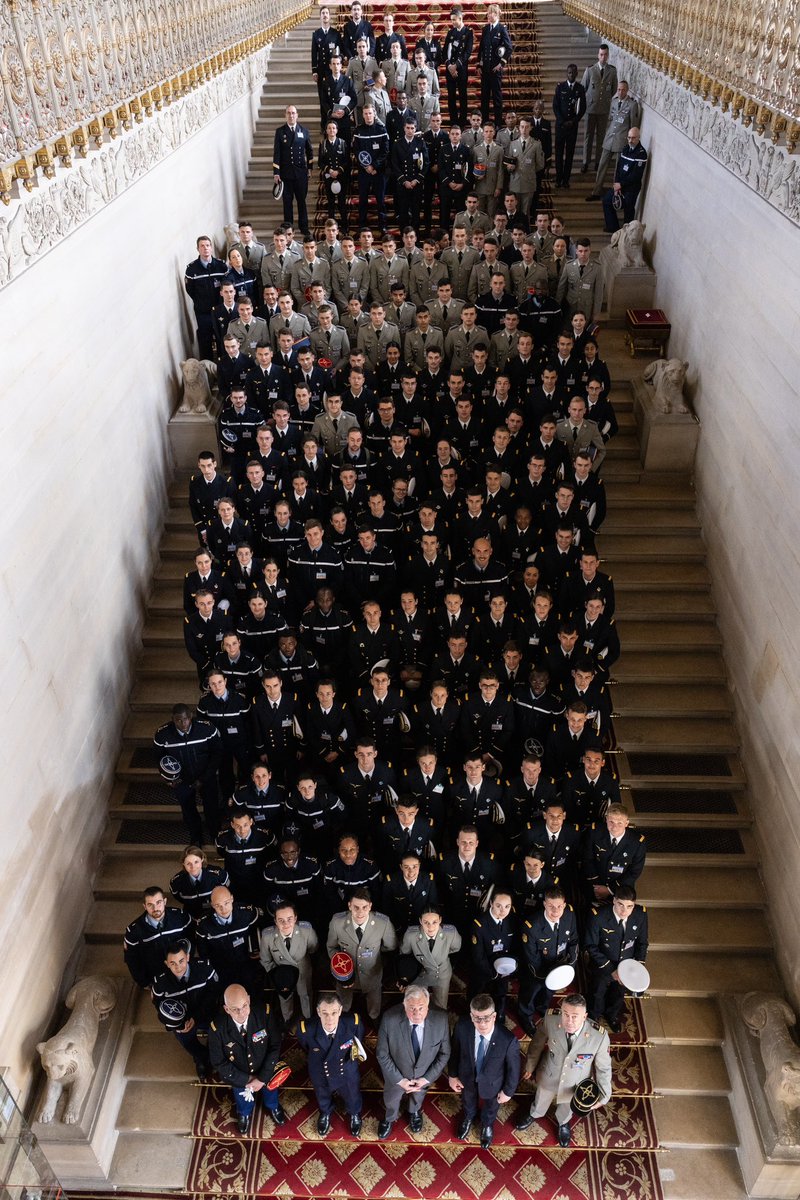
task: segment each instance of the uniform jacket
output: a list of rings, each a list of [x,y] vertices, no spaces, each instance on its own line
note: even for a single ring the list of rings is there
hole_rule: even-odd
[[[612,1087],[609,1033],[587,1018],[581,1030],[574,1036],[572,1049],[568,1050],[567,1037],[561,1026],[559,1011],[550,1009],[546,1014],[531,1042],[525,1065],[527,1072],[536,1069],[536,1082],[544,1091],[555,1093],[559,1102],[569,1102],[577,1084],[593,1076],[600,1089],[602,1104],[610,1099]]]
[[[596,62],[585,69],[581,82],[586,94],[586,111],[590,114],[608,114],[612,104],[612,100],[617,91],[618,85],[617,68],[608,62],[602,69],[600,63]]]
[[[344,950],[352,956],[355,970],[354,982],[363,989],[380,984],[383,968],[382,953],[397,949],[397,939],[395,931],[387,916],[374,910],[369,913],[361,942],[357,939],[355,926],[349,911],[336,913],[330,921],[327,938],[327,951],[329,959],[337,950]]]
[[[280,1024],[277,1014],[270,1004],[252,1003],[244,1033],[240,1033],[236,1022],[222,1009],[211,1024],[209,1035],[209,1053],[212,1066],[223,1081],[237,1088],[244,1088],[253,1075],[264,1082],[268,1081],[273,1073],[280,1052],[281,1040]]]

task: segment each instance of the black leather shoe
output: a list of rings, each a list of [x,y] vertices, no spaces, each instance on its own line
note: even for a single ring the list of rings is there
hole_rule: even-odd
[[[524,1118],[516,1123],[514,1127],[516,1131],[521,1132],[525,1131],[533,1125],[535,1119],[530,1113]]]
[[[360,1115],[351,1115],[350,1120],[350,1132],[352,1136],[358,1138],[360,1134],[362,1126],[362,1119]]]
[[[559,1146],[565,1148],[570,1145],[571,1135],[571,1129],[569,1123],[558,1126],[558,1138]]]
[[[281,1126],[285,1125],[288,1121],[288,1117],[280,1104],[278,1104],[275,1109],[269,1111],[276,1125]]]
[[[319,1136],[323,1137],[327,1135],[331,1127],[331,1118],[330,1114],[324,1114],[320,1113],[317,1122],[317,1131]]]
[[[493,1125],[488,1125],[490,1126],[483,1127],[481,1131],[481,1148],[485,1150],[491,1147],[493,1140]]]
[[[616,1033],[620,1033],[622,1029],[622,1022],[620,1018],[615,1019],[607,1021],[609,1027],[612,1032]]]
[[[198,1081],[202,1084],[209,1083],[211,1075],[210,1068],[203,1064],[198,1063],[196,1066],[196,1072]]]
[[[249,1116],[242,1115],[240,1114],[237,1120],[238,1130],[241,1135],[247,1135],[249,1128],[250,1120]]]
[[[377,1134],[379,1140],[385,1140],[391,1132],[394,1122],[389,1120],[382,1120],[379,1124]]]
[[[580,170],[581,174],[585,174],[588,172],[589,168],[589,164],[584,162],[581,166]]]
[[[421,1132],[423,1128],[423,1118],[421,1113],[417,1112],[409,1115],[409,1128],[411,1132],[416,1134]]]
[[[469,1118],[464,1117],[462,1120],[457,1129],[457,1137],[461,1140],[466,1140],[469,1136],[473,1121]]]

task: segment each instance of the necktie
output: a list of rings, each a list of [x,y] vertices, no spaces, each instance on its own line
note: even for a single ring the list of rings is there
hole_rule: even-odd
[[[459,251],[458,254],[458,260],[460,266],[463,262],[463,251]],[[472,219],[470,217],[470,223]]]
[[[164,925],[164,924],[163,920],[161,920],[156,923],[155,929],[159,932],[163,931]]]
[[[469,790],[470,798],[473,802],[477,802],[478,796],[477,788],[471,787]]]
[[[358,942],[361,943],[363,938],[363,929],[360,927],[356,927],[356,934]]]
[[[435,938],[431,936],[428,940],[429,945],[429,949],[432,953],[435,945]]]
[[[521,145],[522,149],[522,153],[524,154],[526,149],[526,141],[524,140],[523,139]]]
[[[582,264],[579,268],[579,277],[583,277],[584,270],[584,266]]]
[[[573,1037],[574,1035],[567,1033],[566,1036],[567,1043],[568,1053],[571,1052],[573,1041]]]
[[[474,130],[473,135],[474,144],[477,145],[478,138],[478,134],[476,130],[475,132]]]
[[[476,1067],[476,1076],[480,1073],[483,1065],[487,1046],[487,1040],[484,1036],[480,1036],[478,1046],[475,1063]]]
[[[613,850],[617,848],[618,842],[617,838],[612,838],[611,841],[611,849]]]
[[[600,69],[600,80],[602,81],[604,77],[604,69],[602,66]]]
[[[419,1025],[412,1025],[411,1030],[411,1037],[415,1060],[419,1057],[421,1050],[421,1044],[419,1030]]]
[[[551,834],[550,837],[550,842],[551,846],[555,846],[557,839],[557,835],[555,834]]]
[[[285,321],[285,328],[288,329],[290,328],[290,319],[286,318]]]
[[[553,935],[557,946],[558,939],[559,929],[559,924],[557,921],[553,927]]]
[[[444,321],[447,322],[448,312],[448,306],[445,304],[442,308],[442,316]]]
[[[284,940],[287,951],[290,951],[291,947],[291,938],[287,936]]]
[[[467,330],[466,332],[465,330],[465,340],[468,344],[469,343],[471,335],[471,331]]]
[[[468,882],[471,876],[471,865],[468,861],[464,865],[463,871],[464,879]]]
[[[246,324],[245,327],[245,331],[249,333],[250,329],[250,324]]]
[[[352,262],[348,261],[347,264],[348,274],[350,274],[352,270]]]
[[[577,440],[578,432],[578,428],[577,426],[573,426],[572,433],[573,443]]]
[[[326,331],[326,339],[328,344],[330,345],[331,339],[331,331],[329,330],[330,331]]]
[[[251,259],[250,258],[251,251],[249,245],[245,247],[245,252],[247,260]]]
[[[280,253],[279,258],[279,262],[282,269],[283,269],[284,265],[284,255]]]
[[[338,433],[339,423],[339,418],[333,418],[332,421],[334,431]]]

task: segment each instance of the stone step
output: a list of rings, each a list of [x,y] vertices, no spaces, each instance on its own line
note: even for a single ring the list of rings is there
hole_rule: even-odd
[[[137,673],[140,678],[170,678],[185,690],[188,681],[192,681],[197,691],[197,672],[193,663],[189,658],[181,641],[180,646],[170,647],[145,647],[138,661]]]
[[[723,907],[739,909],[766,908],[766,900],[760,878],[754,868],[743,869],[726,866],[692,868],[688,861],[679,867],[659,865],[657,856],[650,856],[637,885],[637,897],[650,909],[673,908],[682,912],[687,907],[705,910]]]
[[[85,936],[89,942],[102,943],[110,943],[119,948],[121,940],[127,926],[138,914],[132,907],[128,900],[105,900],[96,900],[85,928]],[[166,886],[168,881],[164,880],[161,886]]]
[[[769,951],[763,955],[738,956],[709,952],[687,952],[657,951],[648,956],[647,966],[651,974],[651,992],[682,996],[711,996],[730,991],[773,990],[782,991],[782,985]]]
[[[158,847],[143,847],[148,853],[139,857],[107,851],[98,876],[94,884],[94,894],[98,901],[125,900],[129,914],[125,920],[123,928],[137,915],[137,903],[141,909],[141,896],[144,888],[150,886],[168,887],[169,880],[180,868],[180,850],[173,847],[171,851],[158,853]]]
[[[711,1095],[728,1096],[730,1088],[729,1080],[721,1049],[717,1046],[689,1046],[657,1044],[648,1049],[647,1056],[654,1087],[658,1093],[681,1095]],[[134,1050],[138,1039],[134,1038]]]
[[[678,590],[662,591],[629,588],[618,592],[616,616],[618,620],[622,618],[653,621],[667,621],[691,618],[696,621],[704,621],[715,622],[716,612],[710,596],[707,592]]]
[[[658,752],[671,749],[675,752],[735,753],[739,745],[739,739],[731,720],[706,718],[656,718],[643,715],[638,717],[619,717],[615,722],[615,732],[619,744],[627,750]]]
[[[668,1149],[679,1148],[692,1148],[703,1151],[726,1148],[735,1149],[738,1143],[735,1125],[728,1098],[723,1096],[666,1095],[659,1098],[656,1108],[657,1124],[660,1144]]]
[[[724,905],[714,910],[674,909],[659,908],[649,913],[650,951],[700,952],[762,956],[771,954],[771,938],[763,912],[756,910],[728,912]]]
[[[187,563],[183,570],[193,569],[193,558],[198,546],[196,530],[192,527],[187,526],[185,530],[165,533],[160,547],[161,557],[179,557],[181,561]]]
[[[634,650],[626,640],[622,655],[613,668],[613,676],[622,683],[666,683],[725,684],[724,664],[718,648],[695,652],[658,649],[646,649]]]
[[[707,567],[701,562],[654,562],[618,561],[613,564],[612,577],[618,594],[627,589],[658,592],[663,598],[668,598],[674,588],[684,593],[689,589],[706,591],[710,589],[711,581]],[[604,560],[604,539],[602,529],[598,537],[598,549],[603,557],[603,570],[607,565]]]
[[[616,506],[609,504],[609,514],[603,526],[603,535],[632,532],[645,532],[659,537],[675,533],[698,532],[701,526],[693,509],[685,509],[674,511],[667,507],[647,508]]]
[[[681,563],[689,562],[700,563],[705,562],[705,548],[699,533],[692,534],[688,532],[649,537],[639,533],[626,534],[619,531],[609,535],[603,529],[601,547],[605,569],[614,575],[618,560],[630,562],[636,561],[648,563],[654,559],[660,562]]]
[[[724,1034],[722,1020],[716,998],[687,998],[667,996],[648,996],[644,1008],[644,1016],[649,1043],[686,1044],[704,1044],[721,1045]]]
[[[714,686],[705,685],[699,686],[670,682],[659,684],[620,683],[613,687],[612,697],[614,712],[621,715],[633,715],[645,713],[655,717],[674,717],[694,715],[713,717],[726,717],[734,711],[728,688],[721,684]]]
[[[617,628],[621,643],[626,652],[648,650],[659,653],[669,651],[705,651],[721,648],[722,638],[715,624],[704,622],[666,622],[655,632],[652,623],[632,620],[622,619],[617,620]]]
[[[122,1132],[118,1139],[109,1174],[109,1179],[118,1181],[129,1189],[133,1180],[136,1190],[151,1191],[160,1195],[171,1189],[179,1190],[184,1188],[194,1143],[192,1139],[179,1133],[135,1132]],[[191,1061],[188,1055],[180,1049],[175,1039],[170,1039],[181,1054],[191,1066]],[[195,1090],[187,1087],[187,1091],[196,1096]]]
[[[657,484],[644,481],[633,487],[624,484],[612,483],[606,485],[606,492],[610,508],[615,509],[623,505],[639,509],[666,506],[673,511],[694,510],[696,499],[688,479],[681,477],[680,483],[672,484]],[[615,398],[615,410],[618,403]],[[611,447],[613,451],[613,441]]]
[[[197,1099],[197,1090],[183,1082],[159,1082],[139,1080],[129,1080],[126,1085],[116,1124],[120,1133],[179,1134],[188,1135],[191,1130],[193,1117]]]
[[[162,678],[150,678],[140,681],[135,687],[131,696],[131,708],[133,712],[151,714],[150,720],[154,713],[161,714],[165,711],[169,712],[171,705],[175,703],[174,697],[176,693],[175,683],[168,673]]]
[[[735,1151],[720,1149],[692,1149],[676,1147],[659,1159],[659,1170],[664,1200],[748,1200]]]
[[[178,647],[184,645],[182,632],[183,620],[176,617],[158,617],[148,619],[143,632],[143,646],[148,647],[156,647],[167,646]]]

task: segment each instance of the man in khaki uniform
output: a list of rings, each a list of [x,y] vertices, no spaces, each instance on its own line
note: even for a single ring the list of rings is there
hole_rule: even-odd
[[[260,962],[268,973],[277,967],[293,967],[299,971],[296,990],[303,1016],[309,1019],[311,1012],[312,965],[310,956],[317,950],[318,940],[311,923],[298,920],[296,908],[293,904],[287,903],[279,906],[275,911],[275,925],[262,931],[260,946]],[[293,994],[285,995],[279,992],[282,1017],[287,1023],[293,1015]]]
[[[413,955],[421,967],[420,973],[414,980],[415,984],[430,989],[434,1003],[443,1009],[447,1010],[452,971],[451,957],[461,949],[461,936],[453,925],[443,924],[439,909],[429,907],[422,912],[418,926],[409,928],[404,935],[401,947],[401,955]]]
[[[536,1119],[545,1116],[554,1098],[556,1102],[555,1114],[558,1130],[559,1143],[563,1148],[570,1144],[571,1103],[577,1084],[593,1077],[601,1095],[592,1107],[600,1107],[609,1101],[612,1089],[612,1073],[609,1036],[607,1031],[588,1018],[586,1000],[582,995],[575,993],[564,998],[560,1011],[552,1009],[547,1012],[531,1042],[522,1078],[530,1079],[535,1071],[537,1090],[528,1115],[515,1125],[518,1131],[527,1130]]]
[[[537,176],[545,167],[544,153],[540,142],[531,137],[531,122],[523,117],[520,121],[520,137],[511,143],[504,156],[509,172],[509,188],[516,197],[520,211],[529,218],[533,201],[537,193]]]
[[[348,911],[335,914],[330,923],[327,938],[327,950],[329,958],[339,950],[346,951],[353,958],[354,972],[352,984],[337,984],[337,992],[345,1012],[351,1010],[354,990],[365,992],[368,1016],[374,1020],[380,1015],[382,997],[383,953],[397,949],[397,939],[394,928],[386,915],[372,911],[372,902],[366,888],[355,888],[348,903]]]

